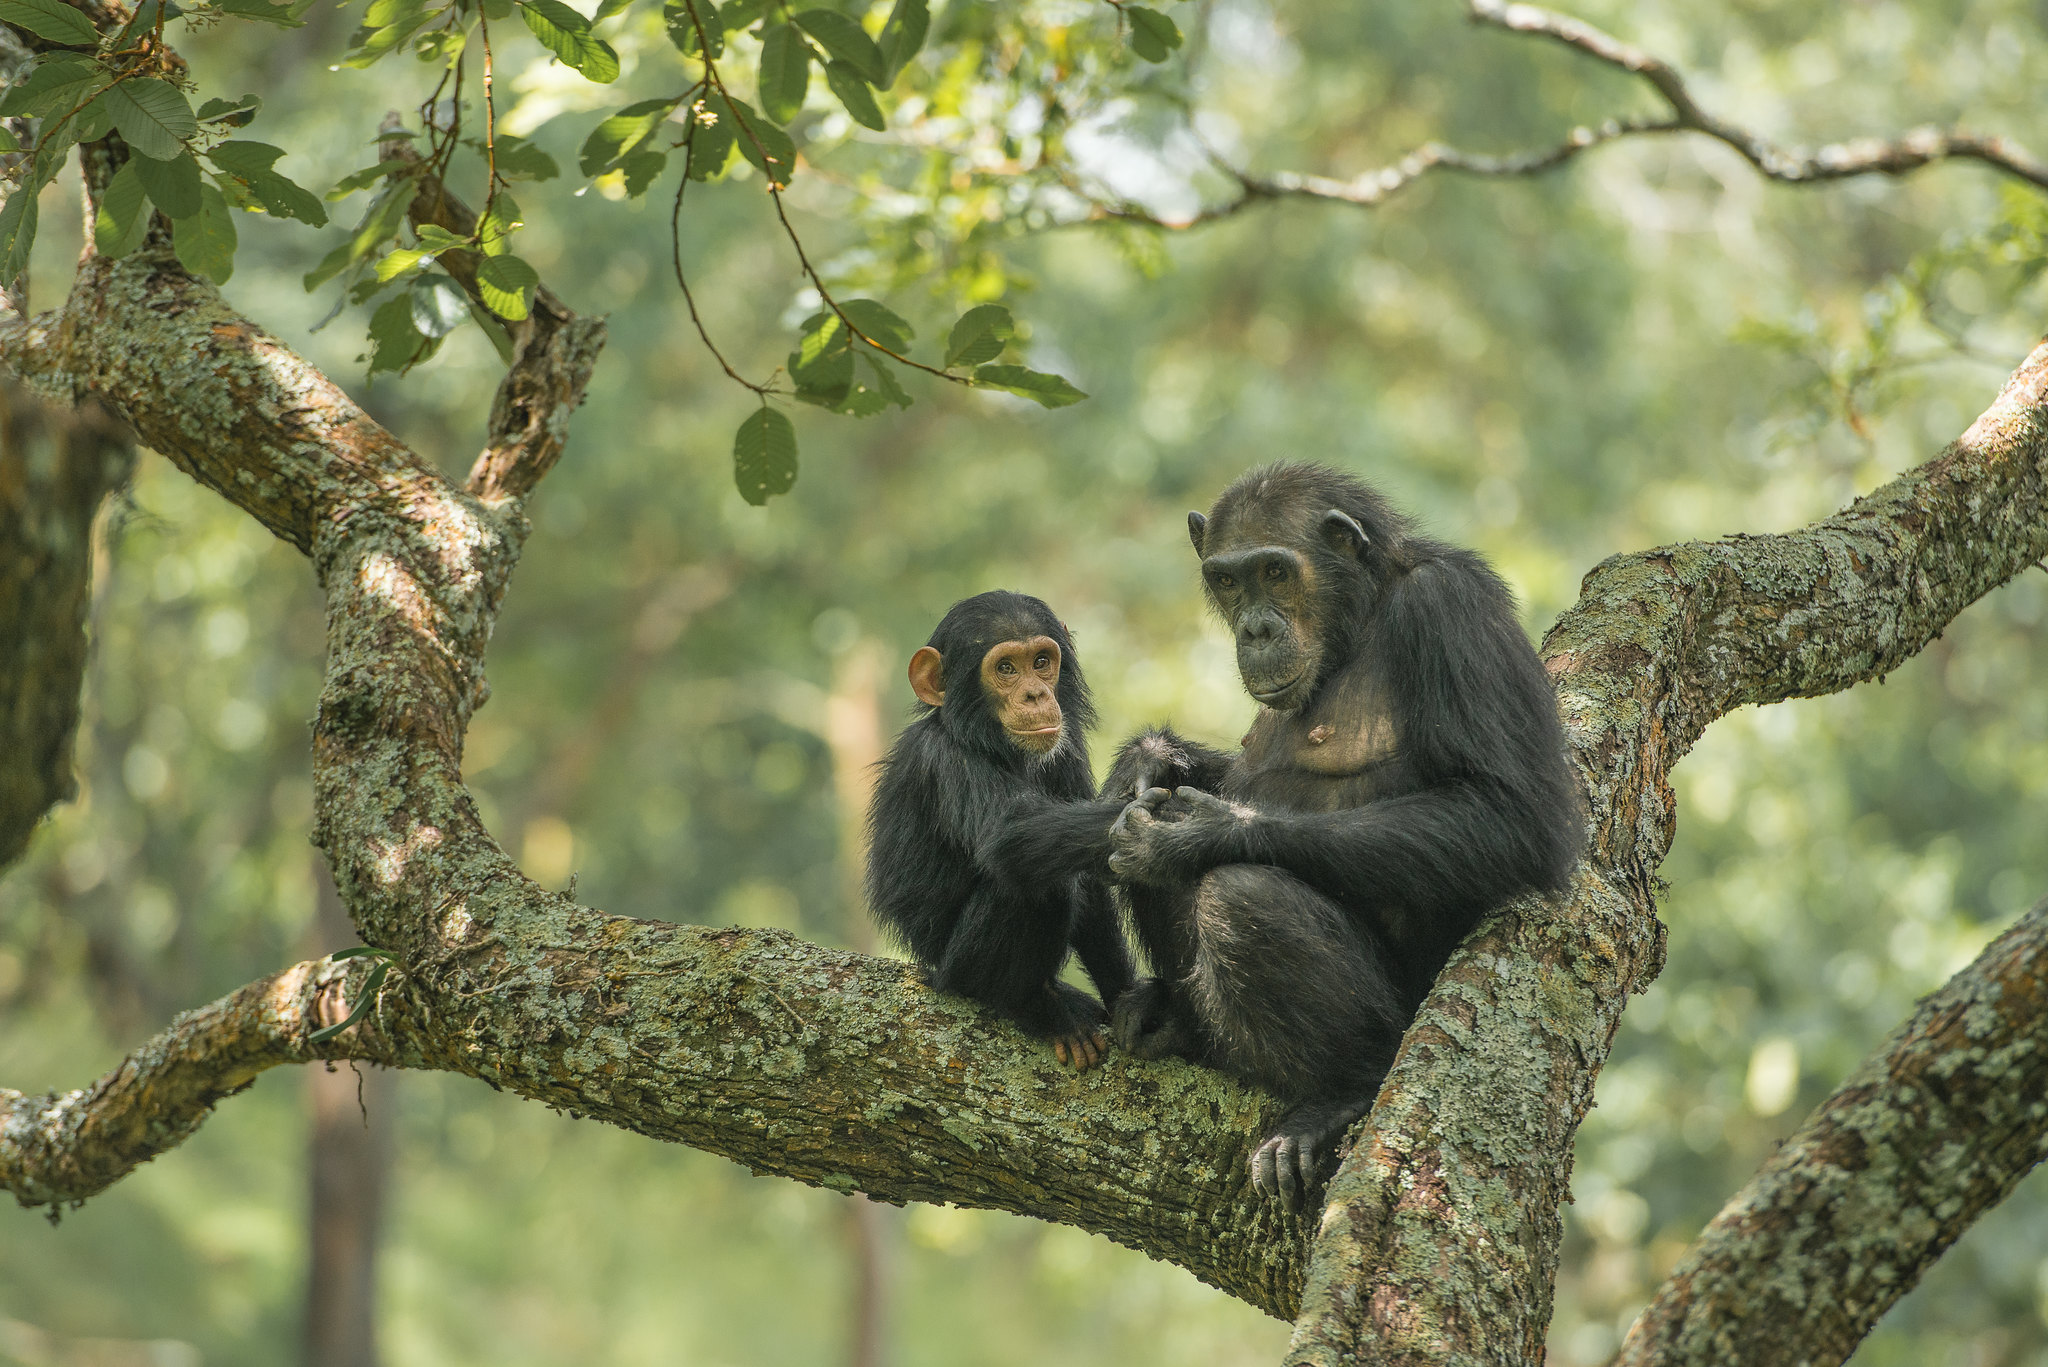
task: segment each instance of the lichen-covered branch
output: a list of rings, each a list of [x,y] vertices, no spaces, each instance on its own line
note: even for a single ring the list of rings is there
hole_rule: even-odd
[[[68,411],[45,403],[21,384],[0,381],[0,869],[22,854],[36,825],[51,807],[75,793],[71,754],[88,651],[86,631],[91,589],[92,525],[105,496],[125,481],[134,461],[128,434],[95,403]]]
[[[2044,901],[1993,942],[1975,962],[1929,998],[1800,1128],[1711,1223],[1631,1330],[1616,1367],[1743,1362],[1763,1367],[1831,1367],[1846,1360],[1877,1321],[1972,1223],[2006,1196],[2048,1150],[2048,901]]]
[[[1509,909],[1452,960],[1417,1020],[1373,1111],[1331,1187],[1312,1254],[1290,1364],[1538,1361],[1546,1328],[1574,1138],[1628,994],[1646,987],[1661,966],[1663,935],[1654,918],[1651,877],[1669,845],[1674,814],[1667,773],[1709,722],[1737,706],[1835,691],[1882,674],[1921,648],[1967,605],[2048,553],[2048,344],[2029,356],[1990,408],[1941,455],[1810,527],[1781,536],[1737,537],[1612,558],[1595,569],[1544,645],[1588,798],[1592,835],[1588,864],[1560,909],[1525,902]]]
[[[347,1019],[349,995],[362,981],[365,965],[320,960],[302,963],[175,1019],[168,1028],[89,1087],[68,1093],[33,1095],[0,1088],[0,1185],[23,1205],[59,1207],[90,1197],[193,1134],[219,1101],[248,1087],[258,1073],[275,1066],[327,1057],[355,1057],[396,1064],[405,1061],[405,1053],[381,1020],[367,1017],[324,1046],[307,1046],[308,1032]]]

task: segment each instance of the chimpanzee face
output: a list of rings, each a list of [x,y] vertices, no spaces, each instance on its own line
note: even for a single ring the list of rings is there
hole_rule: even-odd
[[[985,713],[999,726],[1005,739],[1033,758],[1050,755],[1061,743],[1065,718],[1057,695],[1063,660],[1060,645],[1048,635],[1037,634],[998,641],[983,653],[975,676]],[[943,709],[947,695],[944,660],[939,651],[928,644],[913,655],[909,669],[910,683],[920,701]],[[987,725],[976,711],[973,727]]]
[[[1282,545],[1261,544],[1244,547],[1224,547],[1203,557],[1202,570],[1207,594],[1234,633],[1238,666],[1245,688],[1260,704],[1278,711],[1291,711],[1305,703],[1319,681],[1322,658],[1322,634],[1317,628],[1317,579],[1315,563],[1295,549]]]
[[[1000,642],[990,648],[982,658],[979,674],[990,712],[997,717],[1009,739],[1028,753],[1041,756],[1059,746],[1063,723],[1057,692],[1062,659],[1059,645],[1048,636],[1038,635],[1026,639]]]

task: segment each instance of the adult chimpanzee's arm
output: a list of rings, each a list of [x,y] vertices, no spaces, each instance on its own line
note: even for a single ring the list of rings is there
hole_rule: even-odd
[[[1567,878],[1583,838],[1551,688],[1514,616],[1508,591],[1475,556],[1447,549],[1396,581],[1359,654],[1393,703],[1397,733],[1414,789],[1357,807],[1324,812],[1255,808],[1183,792],[1180,819],[1154,820],[1164,794],[1135,806],[1113,835],[1115,872],[1136,882],[1187,882],[1219,864],[1248,863],[1280,867],[1369,918],[1399,942],[1463,932],[1483,912],[1521,888],[1555,888]]]
[[[1125,743],[1101,788],[1101,796],[1120,805],[1150,789],[1190,787],[1206,792],[1216,792],[1233,758],[1228,753],[1187,740],[1168,729],[1160,727],[1147,729]]]

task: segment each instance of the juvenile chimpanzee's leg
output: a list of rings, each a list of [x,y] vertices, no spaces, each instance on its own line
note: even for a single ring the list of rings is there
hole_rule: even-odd
[[[1073,881],[1073,917],[1070,943],[1106,1006],[1112,1006],[1133,985],[1134,975],[1129,951],[1119,924],[1117,913],[1108,885],[1098,877],[1083,874]]]
[[[1195,950],[1185,992],[1208,1033],[1211,1058],[1223,1070],[1265,1086],[1295,1104],[1253,1156],[1253,1175],[1258,1187],[1297,1208],[1335,1142],[1371,1105],[1409,1019],[1376,945],[1342,907],[1282,870],[1266,866],[1222,865],[1202,877],[1191,898],[1189,920]]]
[[[1054,981],[1068,954],[1072,909],[1061,896],[1027,901],[981,883],[967,898],[939,961],[930,967],[927,978],[936,989],[979,1000],[1028,1031],[1052,1041],[1060,1060],[1086,1069],[1101,1060],[1106,1046],[1100,1028],[1105,1013],[1085,992]]]

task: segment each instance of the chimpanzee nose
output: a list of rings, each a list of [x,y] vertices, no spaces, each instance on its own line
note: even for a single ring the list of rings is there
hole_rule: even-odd
[[[1240,633],[1243,639],[1249,643],[1264,644],[1273,640],[1278,635],[1278,624],[1269,617],[1261,616],[1246,623]]]

